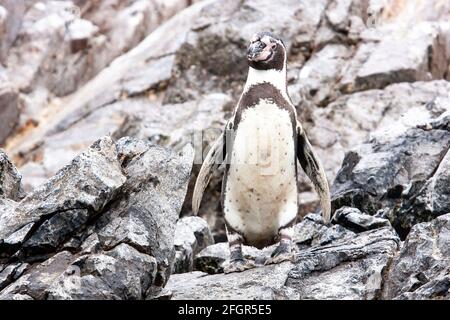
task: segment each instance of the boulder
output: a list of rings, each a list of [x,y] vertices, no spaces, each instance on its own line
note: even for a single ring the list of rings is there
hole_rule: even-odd
[[[0,216],[0,245],[3,249],[2,254],[6,252],[14,253],[17,246],[23,245],[22,250],[27,254],[45,253],[54,251],[60,244],[85,225],[88,219],[92,218],[105,207],[107,203],[113,199],[126,180],[117,157],[117,152],[114,142],[109,138],[103,138],[94,143],[91,148],[72,161],[72,163],[62,169],[45,184],[23,199],[12,213]],[[18,233],[22,236],[17,238],[18,242],[13,244],[2,241]],[[33,229],[33,235],[22,231]]]
[[[169,278],[175,255],[174,240],[175,228],[185,195],[194,156],[192,148],[188,146],[177,152],[150,144],[141,140],[127,137],[115,143],[109,136],[99,140],[41,187],[36,189],[19,203],[6,199],[0,200],[0,216],[2,220],[1,239],[1,252],[4,263],[0,270],[0,299],[145,299],[159,294]],[[201,246],[199,233],[198,245]]]
[[[343,226],[350,230],[357,232],[365,231],[379,228],[383,227],[387,227],[391,226],[389,221],[385,218],[378,217],[365,214],[356,208],[342,207],[335,211],[332,222]]]
[[[174,267],[172,273],[179,273],[188,272],[193,270],[193,257],[195,256],[203,249],[214,244],[214,240],[212,236],[209,228],[205,220],[199,217],[185,217],[178,220],[175,231],[174,244],[176,252]]]
[[[430,222],[421,223],[414,226],[405,241],[402,248],[393,260],[388,272],[382,297],[385,299],[404,299],[408,300],[437,299],[449,300],[450,296],[450,213],[439,217]]]
[[[337,209],[343,206],[355,207],[371,215],[375,214],[378,210],[389,208],[384,214],[403,239],[414,224],[430,220],[449,211],[447,198],[448,193],[447,156],[450,145],[450,132],[447,128],[450,121],[448,113],[448,100],[443,100],[439,103],[431,102],[425,105],[422,109],[412,110],[405,115],[403,123],[399,123],[375,132],[367,141],[346,154],[341,170],[337,174],[333,187],[333,208]],[[429,115],[417,118],[417,110]],[[439,195],[435,196],[437,190]]]
[[[19,118],[19,111],[18,94],[16,90],[8,86],[3,86],[3,83],[0,87],[0,145],[4,143],[6,139],[12,133],[18,122]]]
[[[209,275],[205,272],[197,271],[174,275],[170,279],[166,288],[171,294],[172,299],[347,299],[376,299],[380,297],[383,284],[383,278],[388,265],[398,248],[399,240],[392,228],[381,228],[364,232],[348,237],[342,237],[324,245],[319,244],[305,247],[299,246],[295,261],[272,265],[258,264],[256,268],[239,273]],[[206,264],[207,251],[210,255],[211,272],[224,257],[225,244],[216,244],[214,250],[207,248],[197,256]],[[261,254],[255,248],[256,252],[246,251],[250,255]],[[271,251],[267,247],[266,251],[269,256]],[[224,250],[218,250],[220,245]]]
[[[21,181],[22,177],[21,175],[5,153],[0,149],[0,199],[4,198],[13,200],[17,201],[24,197],[24,194]]]

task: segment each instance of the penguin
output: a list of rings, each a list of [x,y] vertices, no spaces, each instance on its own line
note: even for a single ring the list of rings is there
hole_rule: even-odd
[[[214,143],[204,159],[195,184],[192,201],[192,208],[194,215],[198,213],[202,197],[212,174],[224,162],[221,199],[230,253],[230,258],[224,269],[225,273],[238,272],[255,267],[254,262],[244,259],[241,245],[246,244],[260,249],[279,242],[266,264],[271,264],[293,259],[293,226],[296,221],[298,209],[298,163],[310,179],[320,199],[323,219],[327,224],[330,220],[331,206],[329,187],[325,172],[307,137],[306,133],[297,117],[296,110],[288,94],[287,87],[287,52],[283,41],[277,36],[269,32],[260,32],[252,37],[247,51],[248,75],[243,91],[231,117],[227,123],[224,131]]]

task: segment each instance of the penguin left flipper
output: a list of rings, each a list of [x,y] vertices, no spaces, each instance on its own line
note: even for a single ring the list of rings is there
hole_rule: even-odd
[[[298,141],[297,157],[301,166],[313,184],[316,191],[319,195],[322,209],[322,215],[325,222],[329,224],[331,212],[331,201],[329,187],[325,172],[308,139],[305,132],[299,122],[297,124],[297,143]]]
[[[225,148],[225,137],[223,133],[217,138],[204,160],[201,168],[197,177],[194,189],[192,200],[192,208],[194,215],[197,215],[198,213],[203,194],[207,186],[214,171],[219,167],[222,162],[224,158]]]

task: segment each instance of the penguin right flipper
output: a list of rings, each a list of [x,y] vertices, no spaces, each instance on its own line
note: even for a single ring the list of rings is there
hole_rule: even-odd
[[[222,133],[217,139],[212,146],[204,160],[201,168],[197,177],[194,189],[192,200],[192,208],[194,215],[197,215],[198,213],[203,194],[208,184],[213,173],[221,164],[224,158],[225,152],[225,135]]]
[[[330,222],[331,208],[331,201],[329,187],[325,172],[308,139],[305,132],[300,124],[297,122],[297,140],[298,142],[297,157],[303,169],[313,184],[315,189],[319,196],[322,208],[322,215],[326,223]]]

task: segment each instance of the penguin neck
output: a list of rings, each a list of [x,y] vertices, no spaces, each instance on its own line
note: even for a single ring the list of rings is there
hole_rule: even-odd
[[[290,101],[287,90],[287,81],[286,62],[282,70],[271,69],[267,70],[258,70],[249,66],[248,78],[244,87],[243,95],[252,87],[256,85],[264,83],[268,83],[272,85],[279,90],[283,97],[288,101]]]

